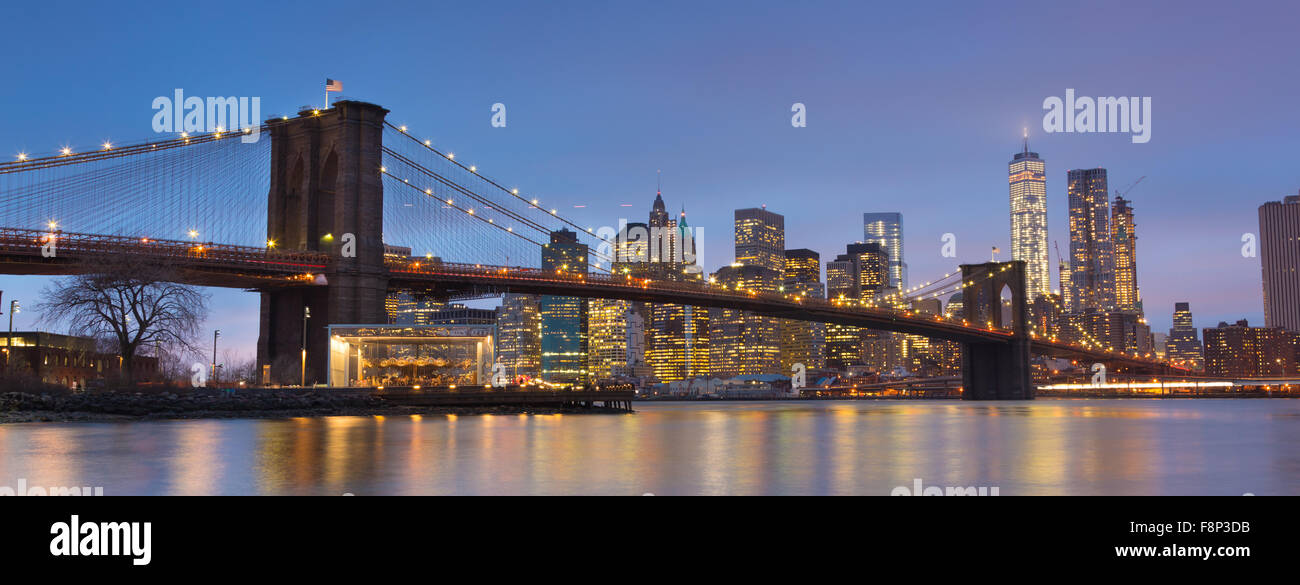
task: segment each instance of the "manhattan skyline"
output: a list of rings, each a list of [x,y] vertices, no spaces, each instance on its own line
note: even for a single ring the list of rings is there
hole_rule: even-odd
[[[1108,10],[1123,15],[1097,31],[1062,8],[1044,6],[1036,18],[1017,16],[1005,21],[984,7],[954,7],[977,25],[927,21],[924,9],[893,6],[878,10],[822,5],[799,9],[666,6],[656,9],[525,7],[502,13],[471,7],[438,8],[452,15],[418,34],[366,39],[384,53],[409,57],[388,62],[357,58],[347,47],[358,29],[403,27],[379,16],[361,15],[344,30],[323,16],[246,5],[262,19],[296,19],[304,33],[250,32],[248,43],[202,37],[163,52],[146,44],[118,45],[111,29],[131,16],[89,5],[86,19],[69,25],[60,54],[46,55],[47,41],[33,31],[17,30],[0,44],[16,61],[7,68],[6,102],[24,114],[7,118],[0,140],[9,155],[149,137],[150,100],[180,87],[189,95],[261,95],[263,117],[320,102],[319,77],[344,80],[348,97],[378,102],[401,114],[400,122],[493,176],[518,183],[544,199],[575,206],[564,212],[594,225],[615,225],[619,216],[640,222],[660,168],[669,210],[685,205],[692,224],[705,228],[702,265],[709,272],[732,261],[732,211],[762,205],[786,218],[787,247],[816,250],[825,262],[862,237],[861,213],[888,210],[902,213],[911,284],[949,272],[960,262],[983,262],[994,245],[1009,259],[1005,165],[1027,126],[1032,147],[1047,161],[1048,240],[1067,247],[1066,171],[1106,167],[1112,191],[1147,176],[1127,197],[1140,214],[1137,266],[1147,317],[1154,331],[1168,331],[1174,302],[1190,301],[1198,328],[1238,319],[1263,322],[1259,258],[1241,257],[1241,235],[1258,232],[1257,206],[1295,193],[1300,180],[1293,158],[1300,113],[1254,107],[1297,92],[1300,82],[1282,73],[1296,57],[1268,40],[1288,34],[1295,8],[1266,6],[1247,16],[1221,15],[1192,32],[1178,33],[1180,20],[1207,21],[1210,5],[1192,3],[1173,14],[1112,3]],[[1154,117],[1151,142],[1132,145],[1127,134],[1043,134],[1042,101],[1069,88],[1085,95],[1152,96]],[[224,341],[251,351],[256,334],[257,297],[236,291],[213,291],[211,328],[222,328]],[[1033,77],[1005,68],[1005,60],[1034,45],[1056,47]],[[6,296],[34,302],[46,279],[5,277]],[[90,66],[74,56],[110,44],[131,67]],[[451,24],[461,19],[494,23],[511,43],[500,44]],[[158,15],[160,31],[216,15],[179,8]],[[507,128],[490,127],[490,106],[498,101],[510,108]],[[790,127],[790,107],[798,101],[808,108],[808,127]],[[941,235],[957,235],[957,258],[941,257]],[[54,18],[49,8],[23,6],[23,17]],[[34,329],[32,311],[15,316],[15,329]],[[671,29],[671,49],[656,35]],[[213,67],[210,54],[232,65]]]

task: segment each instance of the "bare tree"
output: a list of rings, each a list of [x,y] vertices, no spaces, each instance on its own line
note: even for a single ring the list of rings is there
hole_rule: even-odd
[[[133,378],[134,358],[142,348],[166,346],[170,348],[197,351],[195,340],[207,313],[207,296],[196,287],[175,283],[180,275],[174,269],[134,257],[123,255],[98,261],[93,273],[66,278],[46,287],[36,308],[49,322],[67,324],[70,333],[114,340],[122,365],[122,375],[129,383]]]
[[[256,385],[258,381],[258,371],[256,359],[246,357],[243,353],[233,348],[228,348],[222,351],[222,357],[219,361],[223,366],[221,370],[221,380],[235,384],[242,381],[249,385]]]

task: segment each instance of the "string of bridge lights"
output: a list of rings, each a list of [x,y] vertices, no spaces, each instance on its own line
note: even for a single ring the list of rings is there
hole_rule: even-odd
[[[385,167],[380,167],[381,176],[397,181],[402,185],[415,190],[429,197],[439,200],[448,207],[461,212],[466,216],[488,224],[500,230],[504,231],[539,247],[545,246],[544,244],[515,231],[513,227],[500,225],[492,218],[488,218],[476,213],[474,208],[458,205],[450,198],[444,200],[434,196],[432,188],[421,188],[410,183],[409,179],[399,178],[394,175]],[[610,272],[598,263],[589,263],[589,266],[605,272]],[[432,258],[432,252],[427,252],[425,258]]]
[[[111,139],[103,141],[96,150],[77,152],[68,144],[61,145],[54,153],[43,156],[34,156],[26,151],[17,153],[14,161],[0,163],[0,174],[6,174],[36,170],[130,156],[181,147],[193,144],[204,144],[233,135],[249,134],[254,131],[254,127],[246,127],[239,131],[229,131],[219,127],[212,132],[192,135],[187,132],[181,132],[174,138],[159,140],[149,140],[121,145],[114,144]],[[266,130],[270,124],[263,124],[257,127],[258,131]]]
[[[549,234],[550,230],[538,223],[514,211],[497,205],[492,201],[446,178],[416,161],[410,159],[388,147],[384,147],[383,152],[420,173],[476,201],[486,207],[497,211],[542,234]],[[589,247],[588,254],[613,265],[613,259]],[[600,261],[589,264],[599,270],[607,271]],[[425,194],[433,196],[432,189],[425,189]],[[381,167],[381,173],[388,173],[387,167]]]
[[[445,159],[460,168],[476,175],[484,181],[535,209],[547,213],[571,227],[583,231],[601,241],[611,245],[616,243],[599,236],[591,227],[583,227],[565,217],[558,214],[558,208],[551,208],[549,211],[542,207],[539,199],[535,197],[530,200],[520,195],[518,187],[508,189],[490,178],[479,173],[475,165],[467,166],[455,160],[455,154],[449,151],[445,153],[432,146],[432,141],[427,139],[422,141],[409,133],[406,125],[396,125],[385,120],[385,125],[393,129],[427,150]]]

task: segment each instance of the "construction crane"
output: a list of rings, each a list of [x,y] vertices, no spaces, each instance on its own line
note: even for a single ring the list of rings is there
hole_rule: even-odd
[[[1146,178],[1146,176],[1142,176],[1122,190],[1115,190],[1116,199],[1125,197],[1129,192]],[[1058,253],[1059,256],[1059,250]]]

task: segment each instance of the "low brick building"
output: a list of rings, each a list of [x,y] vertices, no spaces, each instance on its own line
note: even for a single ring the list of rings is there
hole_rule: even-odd
[[[91,338],[34,331],[23,331],[10,334],[0,332],[0,357],[3,361],[3,372],[9,376],[37,378],[42,382],[76,388],[84,388],[88,382],[115,376],[120,373],[121,361],[117,354],[97,352],[95,340]],[[134,380],[147,380],[156,377],[158,366],[157,358],[137,356],[134,361]]]

